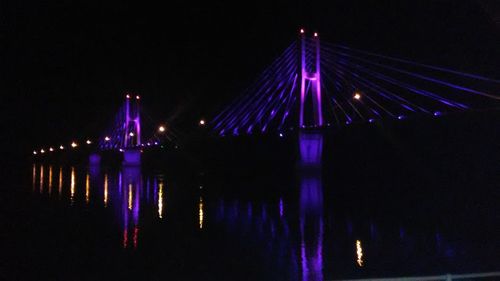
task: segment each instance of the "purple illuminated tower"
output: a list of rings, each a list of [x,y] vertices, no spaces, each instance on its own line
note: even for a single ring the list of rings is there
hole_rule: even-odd
[[[306,121],[304,117],[305,113],[305,104],[308,94],[311,93],[312,97],[312,104],[313,108],[312,112],[313,116],[312,126],[317,127],[323,126],[323,121],[321,97],[320,53],[320,42],[318,34],[315,32],[312,41],[314,46],[308,48],[309,43],[306,37],[303,29],[300,30],[301,36],[301,77],[300,100],[300,109],[299,126],[304,129]],[[313,54],[314,62],[309,64],[307,60],[307,54],[312,52]]]
[[[140,146],[141,142],[140,109],[139,100],[140,102],[140,96],[137,95],[135,98],[135,104],[131,108],[131,95],[127,94],[126,97],[126,101],[124,129],[124,138],[123,147],[125,148],[137,146]]]
[[[135,96],[135,102],[132,107],[131,100],[132,99],[131,95],[127,93],[126,97],[125,114],[125,121],[123,125],[123,132],[124,136],[123,140],[123,144],[124,154],[123,152],[124,160],[123,165],[139,165],[141,162],[141,152],[138,148],[140,147],[141,143],[141,134],[140,111],[140,96]]]

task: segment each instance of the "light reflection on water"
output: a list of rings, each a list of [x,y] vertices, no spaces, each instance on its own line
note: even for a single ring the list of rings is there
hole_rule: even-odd
[[[203,229],[204,215],[204,210],[203,197],[201,196],[200,195],[198,207],[199,219],[199,228],[200,230]]]
[[[332,272],[341,271],[345,277],[364,277],[363,273],[372,268],[388,247],[395,247],[393,259],[408,258],[422,247],[426,247],[427,253],[435,259],[453,260],[458,250],[457,245],[449,242],[446,235],[435,229],[430,238],[416,233],[406,225],[395,222],[391,231],[371,218],[366,218],[360,224],[359,219],[346,216],[339,219],[327,209],[328,199],[324,192],[322,162],[323,139],[321,135],[307,134],[300,136],[299,143],[300,158],[297,166],[295,186],[290,188],[297,193],[281,194],[271,199],[226,198],[222,195],[210,196],[210,186],[196,191],[190,197],[191,205],[187,204],[176,210],[172,206],[179,197],[171,193],[171,185],[163,174],[143,174],[140,167],[123,167],[118,170],[108,170],[102,167],[91,166],[83,170],[79,168],[42,165],[33,165],[33,189],[35,194],[42,193],[66,202],[74,208],[106,208],[120,228],[116,238],[121,242],[118,246],[133,252],[141,247],[143,237],[151,224],[144,224],[145,216],[153,217],[155,224],[167,223],[180,212],[186,211],[192,219],[186,232],[192,230],[201,235],[221,236],[238,240],[242,247],[250,247],[253,252],[259,252],[262,258],[259,262],[272,264],[274,273],[270,274],[276,280],[300,280],[317,281],[331,278]],[[59,168],[57,198],[52,190],[53,172]]]

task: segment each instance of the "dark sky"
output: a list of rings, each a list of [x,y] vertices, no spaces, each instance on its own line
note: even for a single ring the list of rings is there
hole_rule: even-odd
[[[500,79],[498,71],[500,33],[491,17],[495,12],[487,13],[477,0],[368,1],[364,0],[298,1],[205,1],[198,3],[191,1],[163,1],[162,5],[135,1],[128,4],[123,1],[0,1],[0,24],[2,51],[0,55],[2,106],[7,126],[2,135],[2,143],[17,143],[21,151],[52,143],[66,142],[73,138],[96,135],[110,122],[126,91],[136,92],[142,96],[145,107],[154,120],[170,120],[182,129],[189,130],[184,124],[196,120],[201,116],[210,117],[257,76],[259,72],[295,38],[297,29],[302,26],[319,31],[323,40],[347,44],[360,48],[408,58],[431,64],[447,66]]]

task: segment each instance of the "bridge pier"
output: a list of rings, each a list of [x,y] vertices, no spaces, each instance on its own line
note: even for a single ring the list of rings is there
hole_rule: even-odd
[[[89,156],[89,165],[93,166],[98,165],[99,165],[101,161],[101,157],[100,154],[96,153],[91,153]]]
[[[128,149],[123,151],[123,162],[122,164],[126,166],[137,166],[141,164],[141,150],[139,149]]]

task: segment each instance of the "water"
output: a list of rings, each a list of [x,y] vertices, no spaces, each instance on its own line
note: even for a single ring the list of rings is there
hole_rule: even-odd
[[[430,152],[416,160],[408,160],[409,154],[380,143],[373,143],[352,153],[347,150],[357,143],[343,144],[341,140],[332,145],[330,139],[316,134],[308,134],[289,141],[296,149],[295,162],[285,161],[278,172],[267,166],[256,167],[253,161],[242,161],[237,168],[207,166],[203,169],[186,168],[89,166],[72,164],[38,163],[24,165],[16,180],[6,182],[10,198],[2,198],[3,259],[0,269],[2,279],[97,280],[107,279],[176,280],[325,280],[346,278],[407,276],[499,270],[500,258],[498,231],[499,216],[497,175],[489,163],[480,151],[468,157],[467,148],[462,145],[463,153]],[[246,165],[250,174],[235,175],[235,171]],[[466,175],[460,174],[462,164],[468,167]],[[431,140],[432,145],[439,145],[439,141]],[[457,163],[458,158],[467,162]]]

